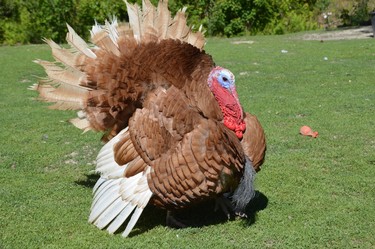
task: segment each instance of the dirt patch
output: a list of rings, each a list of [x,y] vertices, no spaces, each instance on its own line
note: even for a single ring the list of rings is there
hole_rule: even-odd
[[[311,33],[303,35],[303,39],[306,40],[335,40],[356,39],[363,39],[372,38],[374,37],[373,33],[372,26],[362,26],[364,27],[348,28],[330,31],[325,31],[317,33]]]
[[[254,42],[255,41],[248,40],[245,40],[241,41],[232,41],[231,44],[236,44],[234,45],[241,44],[253,44]]]

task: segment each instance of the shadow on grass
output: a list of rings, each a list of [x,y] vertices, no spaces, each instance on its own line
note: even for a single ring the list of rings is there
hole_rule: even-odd
[[[173,212],[173,218],[182,223],[188,227],[196,227],[196,228],[228,222],[227,216],[220,210],[215,211],[215,201],[210,200],[185,209],[179,210]],[[134,229],[130,234],[130,238],[146,232],[157,226],[164,225],[165,227],[166,223],[167,211],[151,205],[148,205],[143,212]],[[268,198],[261,192],[257,191],[256,197],[248,204],[245,212],[248,217],[243,219],[244,226],[250,226],[256,222],[256,214],[267,207],[268,203]],[[96,182],[99,178],[99,175],[93,174],[88,174],[84,180],[75,181],[75,184],[90,188],[93,188]],[[126,226],[126,222],[116,233],[122,233]],[[230,220],[235,220],[233,216]]]
[[[86,178],[87,179],[81,180],[79,180],[75,181],[75,184],[89,188],[93,188],[100,176],[98,175],[100,174],[85,174]]]
[[[194,227],[196,228],[229,222],[226,216],[221,210],[215,211],[215,201],[208,201],[182,210],[174,211],[173,216],[177,221],[182,223],[188,227]],[[146,232],[157,226],[166,225],[166,220],[167,212],[156,207],[149,205],[144,211],[134,230],[130,233],[130,238]],[[265,209],[268,204],[268,198],[262,193],[258,191],[257,197],[249,203],[246,209],[247,218],[243,218],[243,226],[250,226],[256,222],[256,218],[257,212]],[[119,233],[125,229],[125,226],[120,229]],[[233,216],[231,220],[235,219]],[[177,227],[171,227],[177,229]]]

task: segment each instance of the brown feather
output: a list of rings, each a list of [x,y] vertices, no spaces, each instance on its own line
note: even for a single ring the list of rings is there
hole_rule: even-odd
[[[168,2],[167,0],[163,0],[158,2],[157,12],[157,16],[155,19],[156,28],[158,31],[158,33],[159,39],[163,39],[167,38],[168,28],[170,24],[171,20],[170,11],[169,13],[168,6]]]
[[[69,31],[66,36],[66,39],[69,44],[79,52],[87,56],[87,57],[95,59],[96,57],[95,53],[91,50],[85,41],[74,31],[72,27],[67,24],[67,27]]]
[[[75,68],[76,66],[81,64],[85,57],[83,54],[79,53],[73,53],[67,49],[61,47],[52,40],[48,39],[44,39],[45,42],[50,46],[52,50],[52,54],[56,61],[60,62],[65,65],[71,68]]]
[[[136,4],[130,4],[125,0],[127,7],[129,18],[129,22],[133,30],[135,38],[140,41],[142,38],[142,13],[140,7]]]
[[[134,160],[130,162],[126,169],[124,173],[124,177],[130,177],[135,175],[139,173],[144,171],[147,166],[147,165],[140,156],[137,156]]]
[[[39,99],[49,102],[56,102],[56,105],[49,107],[53,109],[67,110],[71,109],[72,110],[78,110],[83,108],[83,104],[82,99],[84,98],[85,92],[80,93],[80,92],[73,90],[69,87],[64,86],[66,85],[60,85],[57,89],[49,85],[39,85],[36,89],[39,93]]]
[[[118,45],[114,43],[108,34],[109,33],[104,30],[101,30],[103,31],[97,33],[91,38],[94,44],[95,44],[100,47],[100,48],[109,52],[112,53],[118,57],[122,56],[117,46]]]
[[[176,14],[171,23],[169,28],[168,37],[175,38],[182,40],[186,37],[190,29],[187,26],[185,14],[186,8],[182,9],[184,10],[179,10]]]
[[[190,75],[197,81],[202,81],[213,65],[212,58],[201,51],[204,44],[204,37],[198,32],[196,36],[200,43],[188,38],[195,35],[186,24],[186,18],[184,10],[178,12],[177,16],[172,21],[168,7],[168,1],[160,1],[157,8],[153,7],[149,0],[143,0],[143,11],[136,5],[127,3],[131,24],[111,24],[107,21],[105,27],[95,26],[96,31],[92,33],[92,42],[98,47],[92,48],[67,24],[69,31],[66,38],[72,49],[63,49],[51,40],[45,40],[51,46],[53,54],[57,62],[62,63],[62,67],[58,66],[53,63],[38,61],[45,69],[52,84],[58,82],[79,87],[73,91],[89,92],[83,95],[79,102],[85,104],[83,109],[87,114],[87,119],[93,129],[109,132],[104,136],[104,140],[108,140],[126,127],[133,112],[142,105],[143,100],[148,93],[160,85],[168,87],[174,85],[179,88],[185,87],[184,91],[189,94],[189,85],[183,86],[191,80]],[[208,117],[220,115],[216,105],[213,112],[206,108],[214,100],[212,96],[207,95],[207,88],[202,95],[208,98],[189,96],[189,101]],[[59,103],[55,107],[72,109],[70,102],[58,99]],[[113,39],[113,29],[119,38]],[[175,40],[164,40],[167,36]],[[54,101],[50,97],[49,101]]]
[[[69,87],[75,88],[75,91],[83,93],[84,92],[88,92],[86,91],[90,90],[80,85],[85,84],[87,81],[86,76],[84,73],[77,70],[73,68],[63,68],[51,62],[40,60],[35,60],[34,62],[39,64],[44,67],[50,80],[61,83],[65,85],[66,87],[71,86]]]
[[[266,148],[266,144],[264,131],[259,121],[256,116],[252,115],[253,114],[246,113],[245,119],[246,126],[246,130],[244,134],[243,138],[241,142],[245,154],[249,157],[253,164],[254,169],[259,172],[260,167],[263,163],[265,158]]]

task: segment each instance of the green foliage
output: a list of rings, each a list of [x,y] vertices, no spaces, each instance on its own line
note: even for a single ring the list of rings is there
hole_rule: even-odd
[[[248,1],[222,0],[216,3],[212,10],[211,17],[208,23],[208,31],[212,35],[222,34],[228,36],[240,35],[247,33],[255,34],[259,33],[268,34],[282,34],[292,32],[315,29],[318,27],[317,23],[314,19],[313,13],[315,1],[310,2],[306,1],[292,0],[275,1],[273,0],[252,0]]]
[[[371,22],[369,13],[375,10],[375,1],[371,0],[330,0],[328,5],[326,5],[322,12],[330,12],[332,15],[328,23],[328,26],[334,28],[340,26],[348,26],[369,25]]]
[[[126,18],[126,7],[123,1],[119,1],[73,0],[38,0],[30,1],[24,0],[10,1],[6,0],[1,3],[0,13],[4,13],[3,17],[0,21],[0,43],[10,44],[23,43],[40,43],[44,37],[50,38],[58,42],[64,42],[66,34],[66,23],[74,27],[77,32],[84,37],[88,38],[89,31],[90,27],[94,24],[94,20],[103,23],[105,19],[109,19],[113,14],[123,20]]]
[[[215,36],[225,36],[229,37],[247,34],[280,34],[317,29],[323,26],[336,26],[340,24],[349,25],[359,25],[369,20],[368,12],[375,6],[372,0],[355,0],[354,4],[349,0],[221,0],[169,0],[169,8],[173,14],[183,7],[187,6],[188,23],[196,31],[202,24],[208,35]],[[32,1],[24,0],[0,0],[0,44],[33,43],[40,43],[43,37],[51,38],[60,43],[65,42],[66,23],[70,24],[85,39],[89,39],[89,31],[95,20],[99,23],[103,23],[106,19],[110,19],[114,16],[123,21],[127,20],[126,6],[122,0],[36,0]],[[322,18],[323,12],[333,12],[333,16],[328,19]],[[129,0],[129,2],[141,4],[143,0]],[[155,6],[159,0],[150,0]]]
[[[264,29],[263,33],[270,34],[281,34],[290,33],[308,30],[313,30],[318,28],[318,25],[311,10],[309,5],[307,3],[303,4],[302,3],[298,6],[296,4],[292,4],[288,1],[284,2],[284,4],[281,4],[280,8],[282,8],[278,19],[273,19]],[[292,8],[289,6],[295,6]]]
[[[81,35],[88,38],[89,31],[94,23],[94,20],[99,23],[103,23],[107,20],[111,20],[114,16],[120,20],[124,20],[127,18],[126,9],[126,4],[122,1],[108,1],[86,0],[80,0],[77,8],[76,25],[74,25],[74,29]]]
[[[63,40],[65,36],[66,30],[65,22],[72,20],[75,12],[73,0],[53,0],[47,1],[43,0],[27,1],[17,0],[19,1],[4,2],[3,9],[15,11],[16,14],[6,16],[1,21],[1,28],[3,35],[3,43],[11,44],[20,43],[40,43],[42,38],[45,37],[51,38],[59,41]]]
[[[352,15],[348,15],[349,17],[349,25],[359,25],[363,24],[364,21],[368,21],[369,19],[369,13],[368,6],[369,0],[357,0],[353,7]]]

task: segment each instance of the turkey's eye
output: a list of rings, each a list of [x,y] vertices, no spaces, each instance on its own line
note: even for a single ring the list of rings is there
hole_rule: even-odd
[[[222,78],[224,82],[227,82],[228,80],[228,78],[224,77]]]

